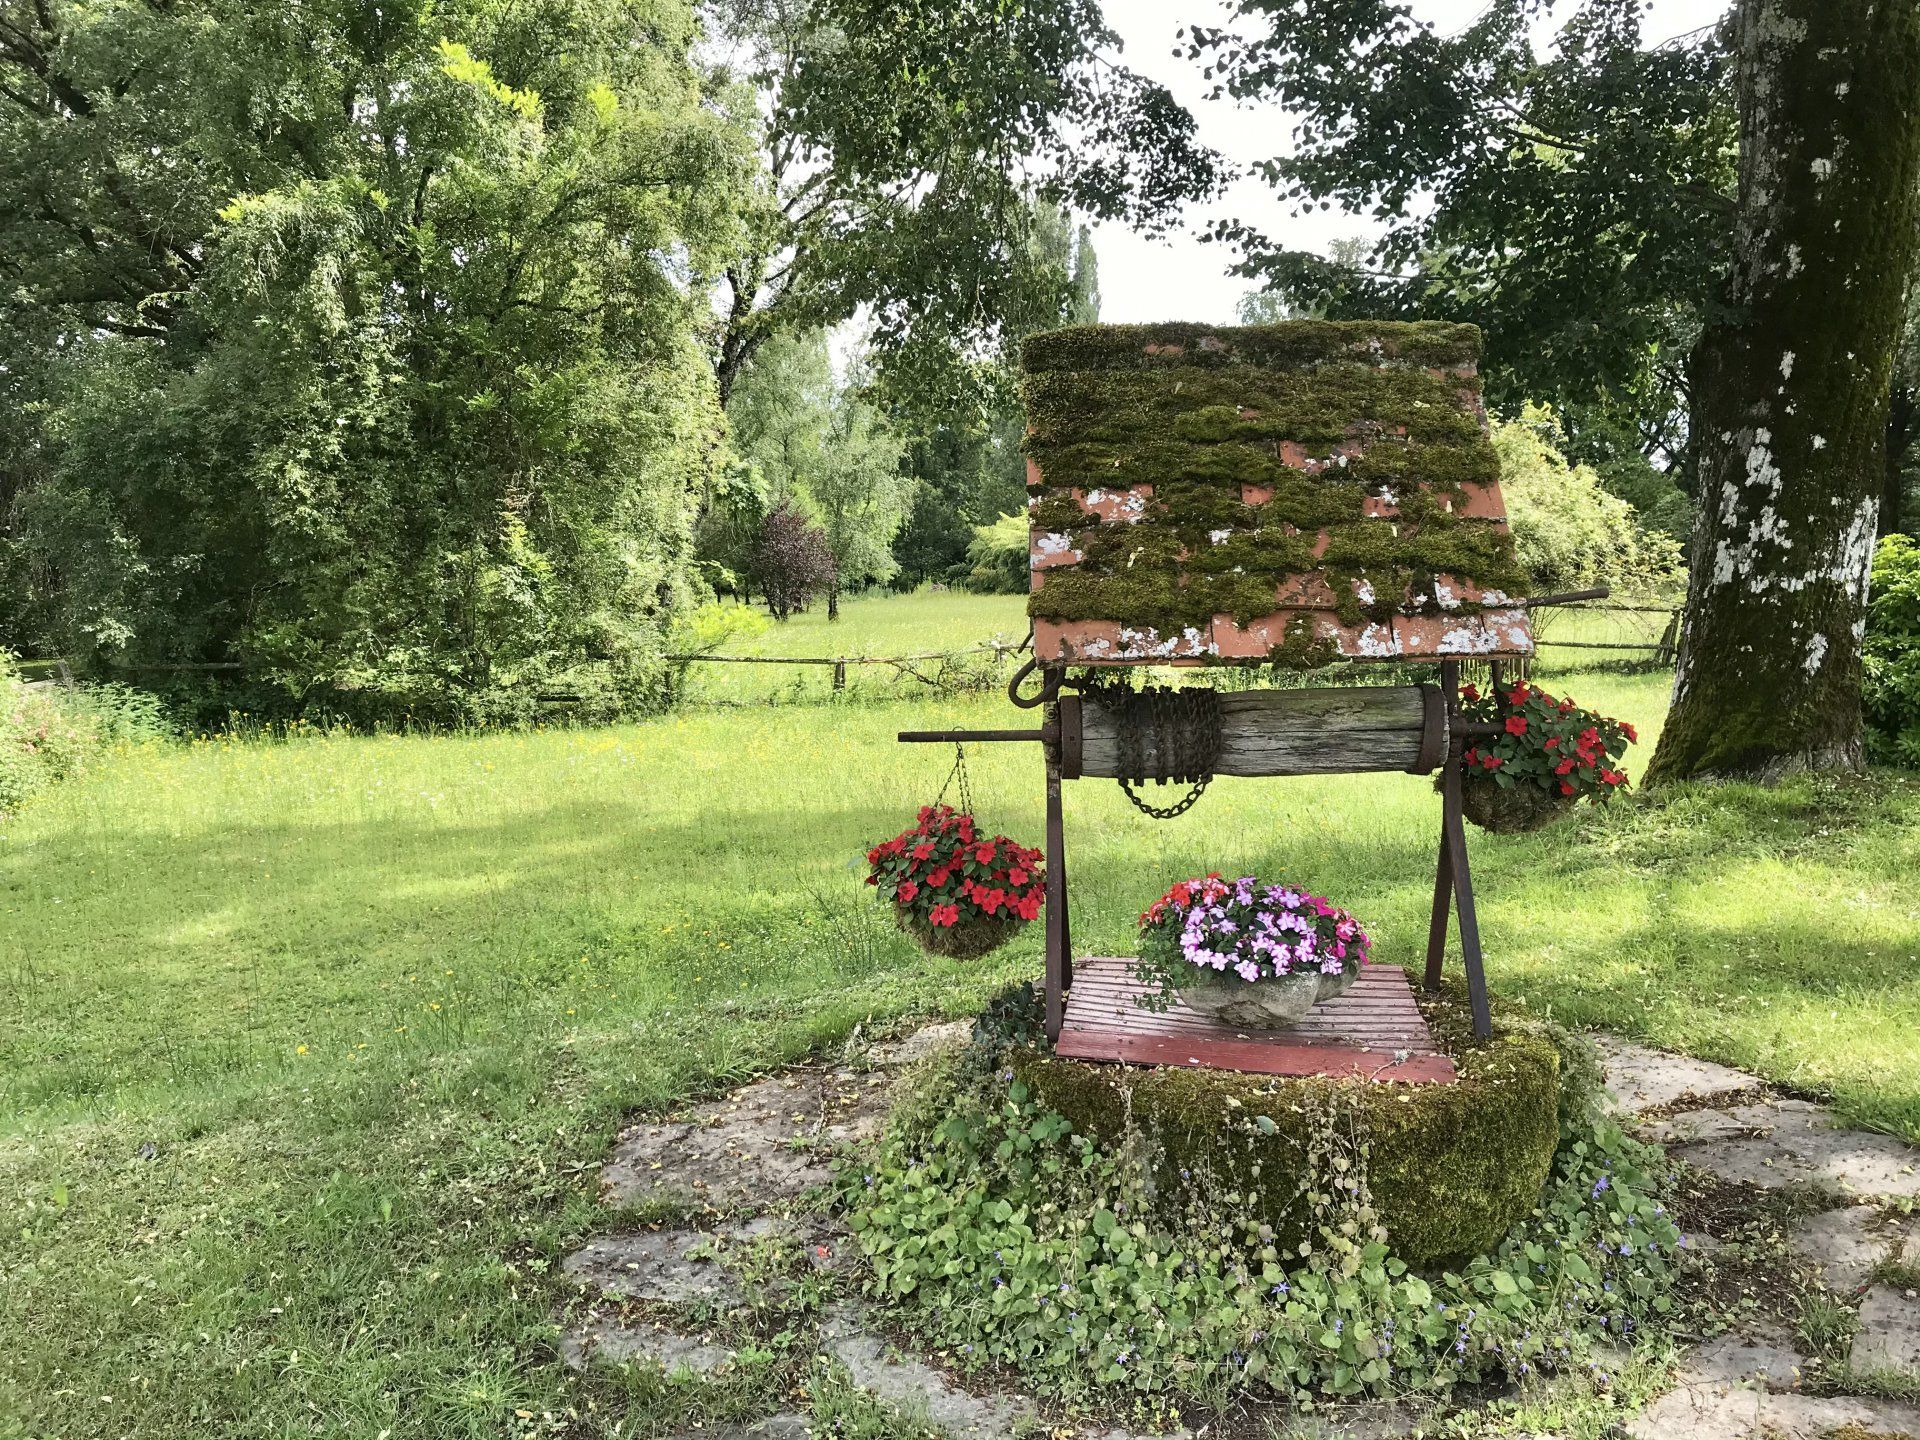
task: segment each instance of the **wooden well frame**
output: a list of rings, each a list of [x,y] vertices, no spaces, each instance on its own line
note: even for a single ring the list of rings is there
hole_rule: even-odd
[[[1257,750],[1246,741],[1260,726],[1223,727],[1220,775],[1269,776],[1400,771],[1417,776],[1441,772],[1441,797],[1433,891],[1423,981],[1430,992],[1442,982],[1448,936],[1456,918],[1474,1033],[1491,1035],[1491,1017],[1465,824],[1462,777],[1464,751],[1475,738],[1498,733],[1498,726],[1465,719],[1461,707],[1459,659],[1438,663],[1438,682],[1396,687],[1352,686],[1241,692],[1229,697],[1234,712],[1290,717],[1292,723],[1265,727],[1279,734],[1278,742]],[[1045,759],[1046,904],[1043,917],[1045,1020],[1049,1040],[1059,1039],[1074,973],[1065,835],[1064,782],[1118,773],[1104,762],[1097,702],[1073,692],[1065,666],[1041,666],[1030,660],[1009,684],[1009,698],[1022,709],[1044,708],[1044,723],[1037,728],[902,731],[897,739],[910,743],[1039,742]],[[1355,724],[1357,718],[1389,711],[1402,715],[1417,709],[1418,725]],[[1531,600],[1529,607],[1605,597],[1603,590]],[[1489,657],[1492,686],[1504,684],[1504,657]],[[1020,687],[1036,670],[1042,679],[1038,692],[1024,694]],[[1345,743],[1315,743],[1339,736]]]

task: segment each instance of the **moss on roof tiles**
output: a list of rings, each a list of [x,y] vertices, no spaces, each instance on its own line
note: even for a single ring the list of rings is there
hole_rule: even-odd
[[[1479,337],[1474,327],[1435,323],[1303,322],[1226,329],[1197,325],[1079,327],[1031,337],[1023,348],[1029,453],[1040,467],[1031,517],[1036,532],[1071,536],[1078,563],[1049,568],[1028,606],[1033,616],[1061,621],[1109,620],[1169,633],[1227,614],[1244,624],[1275,611],[1281,587],[1306,575],[1324,578],[1343,623],[1433,611],[1434,576],[1444,574],[1490,591],[1526,588],[1503,522],[1456,513],[1467,489],[1496,482],[1498,463],[1481,421],[1474,365]],[[1082,504],[1083,495],[1143,486],[1153,490],[1133,518],[1102,521]]]

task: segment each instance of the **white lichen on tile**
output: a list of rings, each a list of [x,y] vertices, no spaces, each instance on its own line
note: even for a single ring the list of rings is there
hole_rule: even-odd
[[[1461,626],[1450,629],[1443,633],[1437,648],[1437,653],[1446,655],[1487,653],[1499,648],[1499,639],[1491,630],[1477,626],[1473,627]]]
[[[1391,627],[1374,621],[1362,631],[1354,643],[1354,653],[1369,657],[1388,657],[1401,653],[1401,647]],[[1333,628],[1333,634],[1337,636],[1339,632],[1337,628]]]

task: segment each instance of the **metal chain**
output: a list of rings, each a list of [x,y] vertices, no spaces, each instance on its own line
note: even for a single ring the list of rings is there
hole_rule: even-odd
[[[1211,782],[1210,774],[1195,781],[1187,795],[1173,805],[1167,806],[1156,806],[1142,799],[1134,790],[1130,781],[1124,777],[1119,779],[1120,788],[1134,806],[1149,817],[1163,820],[1175,818],[1189,810],[1199,799]]]
[[[958,788],[959,813],[974,815],[973,803],[963,744],[955,742],[955,762],[933,803],[937,807],[943,800],[949,788],[957,782]]]
[[[1221,742],[1218,694],[1209,688],[1177,689],[1150,686],[1136,692],[1126,686],[1097,686],[1098,700],[1117,709],[1122,752],[1119,785],[1134,807],[1154,819],[1171,819],[1187,812],[1210,785]],[[1190,792],[1172,805],[1156,806],[1140,797],[1133,785],[1148,778],[1163,786],[1170,781],[1191,783]],[[1145,734],[1150,726],[1153,734],[1155,763],[1150,774],[1146,761]]]

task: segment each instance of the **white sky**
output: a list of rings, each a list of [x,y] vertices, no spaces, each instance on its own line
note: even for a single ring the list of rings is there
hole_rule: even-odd
[[[1177,320],[1230,324],[1250,282],[1226,273],[1235,256],[1229,247],[1202,241],[1196,233],[1217,218],[1240,218],[1300,248],[1320,250],[1339,236],[1370,233],[1369,220],[1332,210],[1295,217],[1257,177],[1236,182],[1218,202],[1188,212],[1185,231],[1156,242],[1111,224],[1095,228],[1104,321],[1119,323]],[[1293,126],[1287,113],[1272,107],[1242,108],[1230,100],[1207,99],[1209,85],[1195,62],[1173,55],[1177,33],[1185,24],[1227,25],[1230,5],[1213,0],[1105,0],[1108,23],[1123,39],[1126,64],[1162,83],[1196,116],[1200,138],[1240,165],[1286,152]],[[1727,7],[1726,0],[1652,0],[1643,33],[1655,42],[1711,24]],[[1447,32],[1465,26],[1483,7],[1483,0],[1415,0],[1414,13]],[[1535,43],[1542,43],[1558,25],[1550,24]],[[1572,7],[1558,6],[1562,19]]]

